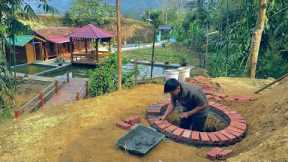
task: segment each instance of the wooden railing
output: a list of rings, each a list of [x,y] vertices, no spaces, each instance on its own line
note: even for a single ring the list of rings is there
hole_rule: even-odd
[[[98,60],[99,62],[99,58],[103,58],[111,55],[111,52],[109,51],[98,51],[98,55],[97,56],[96,51],[88,51],[88,53],[86,53],[82,51],[82,52],[73,53],[71,57],[72,57],[71,61],[74,62],[81,62],[81,60],[84,61],[82,60],[89,61],[90,59],[90,62],[95,62],[95,64]]]

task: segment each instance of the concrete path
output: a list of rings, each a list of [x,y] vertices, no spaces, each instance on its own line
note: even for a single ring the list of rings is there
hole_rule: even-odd
[[[84,79],[80,79],[72,78],[69,83],[65,83],[59,90],[45,105],[45,107],[54,106],[55,106],[71,102],[76,100],[77,93],[79,93],[79,99],[84,98],[86,94],[86,80]]]

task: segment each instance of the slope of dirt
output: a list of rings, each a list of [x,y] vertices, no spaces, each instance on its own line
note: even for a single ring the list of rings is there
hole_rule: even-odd
[[[288,80],[284,80],[283,82],[269,90],[265,91],[264,93],[257,96],[258,100],[254,102],[244,105],[234,105],[233,107],[238,111],[245,116],[248,121],[249,126],[249,130],[247,136],[235,149],[238,152],[242,152],[239,156],[232,158],[231,161],[252,160],[279,160],[288,159],[288,129],[287,125],[288,121]]]
[[[144,119],[145,109],[147,105],[160,101],[165,97],[162,93],[162,85],[142,85],[130,90],[125,90],[100,97],[84,100],[61,106],[49,108],[41,112],[30,115],[12,123],[10,122],[0,125],[1,132],[6,132],[0,134],[0,161],[44,161],[75,162],[81,161],[86,162],[93,161],[124,161],[128,162],[147,161],[164,161],[162,162],[187,161],[209,161],[205,158],[207,151],[211,148],[205,147],[202,148],[180,144],[174,142],[169,140],[164,141],[146,156],[142,158],[130,155],[118,149],[115,145],[116,142],[126,131],[120,129],[115,126],[115,122],[131,115],[139,115]],[[287,125],[288,119],[288,80],[279,85],[256,96],[257,100],[249,103],[236,103],[226,102],[225,104],[238,111],[248,120],[249,130],[246,138],[241,142],[230,147],[234,152],[229,161],[254,160],[271,160],[288,159],[288,129]],[[219,84],[223,88],[225,93],[229,95],[252,95],[252,92],[256,90],[255,85],[256,83],[260,88],[264,83],[261,81],[255,81],[255,83],[237,78],[218,78],[213,80]]]
[[[162,85],[143,85],[131,90],[125,90],[101,97],[84,100],[66,105],[43,110],[46,112],[41,112],[30,115],[12,123],[8,123],[1,125],[0,131],[5,133],[0,133],[0,161],[5,161],[22,162],[23,160],[31,162],[37,161],[62,162],[80,162],[99,161],[103,162],[108,161],[124,161],[128,162],[147,161],[157,161],[161,160],[166,162],[181,161],[189,161],[193,158],[196,161],[207,161],[205,158],[205,153],[209,149],[205,148],[199,149],[195,147],[175,143],[169,140],[163,142],[154,150],[149,154],[143,158],[130,155],[118,149],[115,145],[116,142],[126,131],[116,127],[114,122],[126,118],[131,115],[139,115],[144,118],[145,111],[146,106],[159,101],[163,99],[162,89]]]

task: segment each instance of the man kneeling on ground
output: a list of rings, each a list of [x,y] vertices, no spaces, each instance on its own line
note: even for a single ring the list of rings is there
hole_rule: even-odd
[[[190,129],[200,131],[204,131],[205,123],[207,118],[208,104],[207,98],[203,92],[200,87],[195,86],[177,81],[176,79],[169,79],[171,80],[167,80],[164,86],[164,93],[170,93],[171,97],[171,103],[168,104],[167,109],[165,113],[160,119],[160,120],[164,120],[172,113],[176,110],[176,112],[178,112],[180,119],[181,117],[180,123],[180,127],[186,129]]]

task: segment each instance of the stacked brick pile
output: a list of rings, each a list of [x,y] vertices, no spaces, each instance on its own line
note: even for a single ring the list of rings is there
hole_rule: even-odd
[[[117,126],[120,128],[125,129],[127,130],[131,128],[136,124],[140,123],[141,121],[140,117],[138,116],[133,116],[129,117],[127,119],[123,120],[117,122],[116,125]]]
[[[219,87],[211,82],[208,78],[201,76],[195,76],[197,77],[189,78],[186,81],[186,82],[193,85],[196,85],[202,88],[204,93],[207,95],[208,100],[218,101],[219,102],[224,100],[229,101],[239,102],[243,103],[255,100],[255,98],[251,96],[228,96],[221,92],[219,92]]]
[[[230,155],[231,157],[232,151],[233,150],[225,150],[221,148],[217,147],[216,147],[212,149],[207,153],[207,158],[209,158],[211,160],[224,160],[228,158]]]

